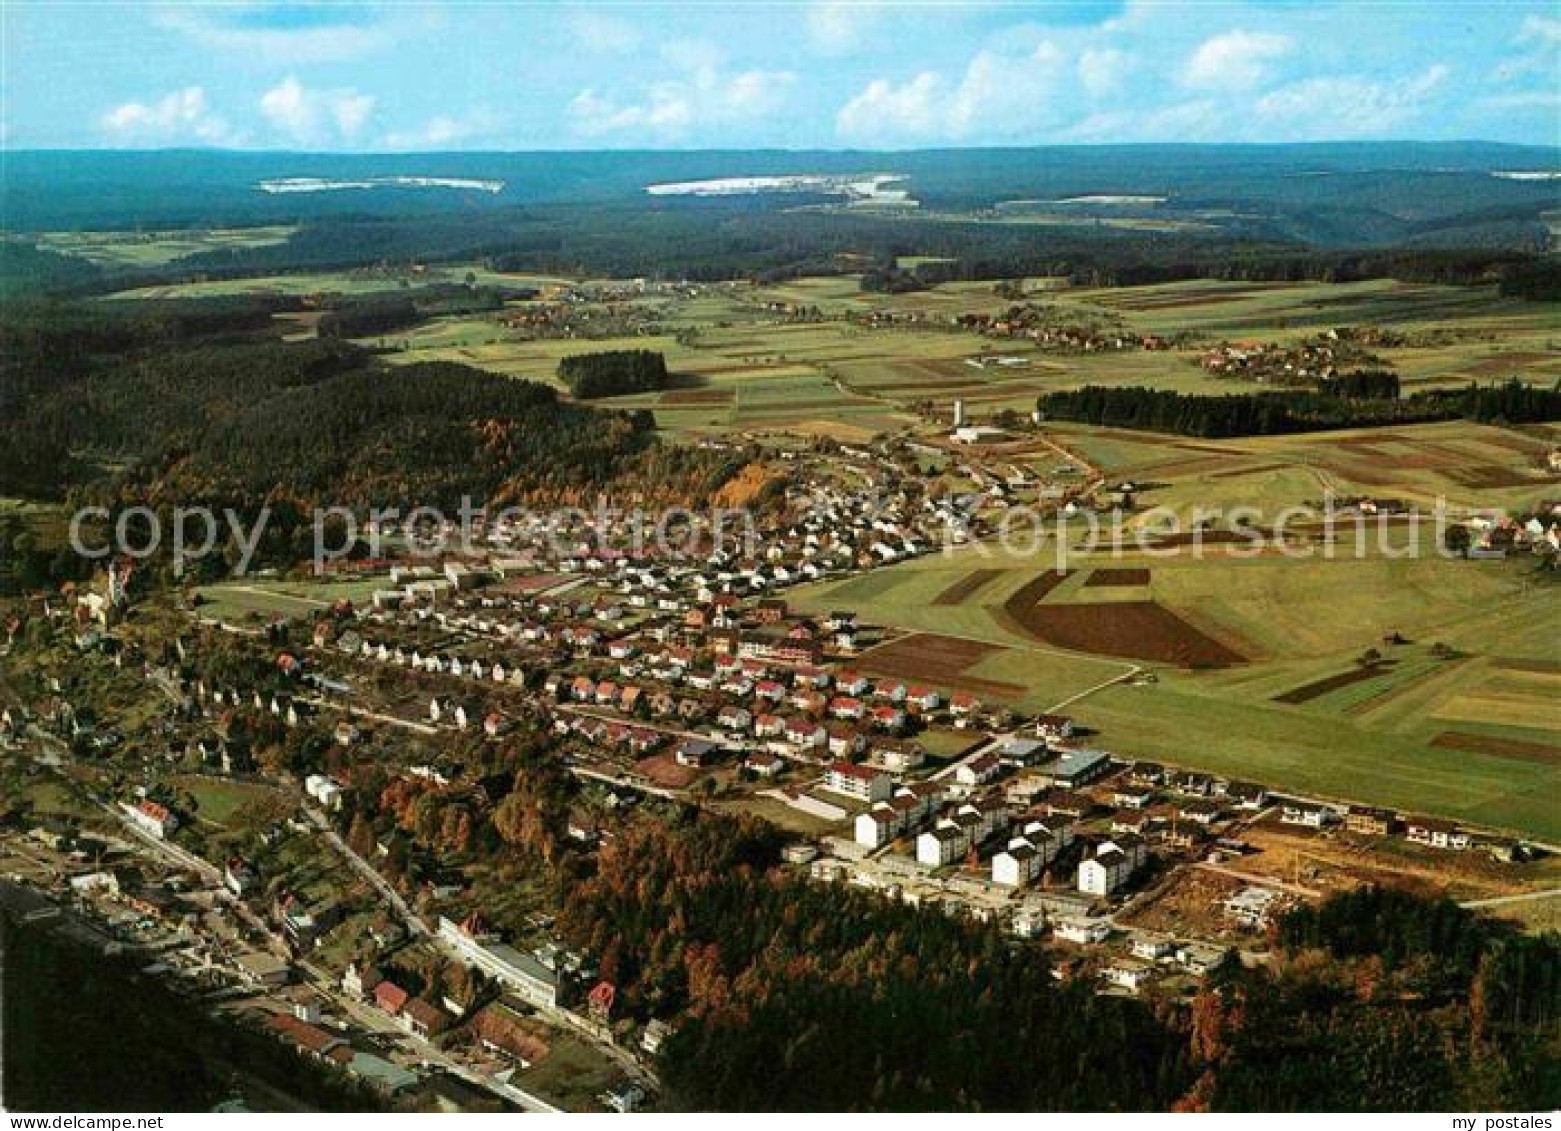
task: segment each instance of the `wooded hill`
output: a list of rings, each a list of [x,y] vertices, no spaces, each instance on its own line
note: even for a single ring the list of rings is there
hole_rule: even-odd
[[[268,307],[246,302],[150,307],[135,319],[102,305],[22,311],[1,321],[0,406],[8,417],[7,444],[0,448],[0,495],[59,499],[68,491],[80,498],[252,506],[268,499],[353,506],[455,505],[462,495],[491,502],[571,498],[593,489],[615,488],[679,498],[720,487],[728,462],[717,454],[657,447],[649,413],[601,410],[564,401],[549,387],[444,362],[389,368],[372,353],[338,340],[283,342],[255,331],[271,322]]]

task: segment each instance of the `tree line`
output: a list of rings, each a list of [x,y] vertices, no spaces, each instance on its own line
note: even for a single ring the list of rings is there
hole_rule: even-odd
[[[1209,438],[1280,434],[1415,423],[1463,418],[1484,423],[1521,423],[1561,419],[1561,383],[1548,387],[1530,385],[1516,379],[1503,383],[1423,392],[1401,399],[1386,393],[1397,382],[1371,376],[1355,381],[1347,377],[1313,391],[1295,390],[1240,394],[1189,394],[1137,386],[1114,387],[1092,386],[1040,395],[1036,407],[1043,417],[1111,427],[1174,433]]]

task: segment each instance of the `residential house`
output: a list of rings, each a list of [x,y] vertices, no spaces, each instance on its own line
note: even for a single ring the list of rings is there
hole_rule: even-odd
[[[1054,926],[1054,933],[1058,939],[1079,944],[1094,944],[1102,942],[1110,936],[1111,926],[1107,920],[1075,916],[1069,916],[1058,919]]]
[[[1322,828],[1333,821],[1335,817],[1333,810],[1323,805],[1301,801],[1288,801],[1281,807],[1281,823],[1311,828]]]
[[[1105,841],[1097,847],[1094,855],[1081,862],[1078,869],[1078,890],[1094,896],[1108,896],[1126,884],[1136,870],[1147,857],[1147,847],[1140,838],[1125,834],[1117,839]]]
[[[995,754],[984,754],[962,762],[956,767],[954,775],[955,781],[960,786],[971,789],[984,785],[996,779],[1002,771],[1002,763]]]
[[[695,768],[704,766],[711,760],[717,748],[715,743],[705,740],[689,737],[679,743],[674,756],[676,762],[681,766]]]
[[[1268,802],[1268,791],[1262,784],[1242,781],[1232,781],[1227,784],[1224,790],[1225,797],[1234,807],[1245,810],[1254,811],[1261,809]]]
[[[1101,971],[1101,978],[1108,983],[1136,994],[1143,987],[1153,980],[1154,974],[1153,968],[1142,964],[1119,959]]]
[[[1049,743],[1064,743],[1072,738],[1074,731],[1073,721],[1067,716],[1055,714],[1042,714],[1037,716],[1034,725],[1034,730],[1037,737]]]
[[[122,802],[119,807],[126,815],[134,826],[149,835],[160,840],[166,839],[179,825],[178,818],[165,806],[149,799],[142,799],[134,803]]]
[[[414,997],[407,1001],[401,1010],[400,1017],[404,1028],[413,1035],[427,1041],[447,1029],[452,1022],[451,1016],[438,1006],[420,997]]]
[[[1410,842],[1439,849],[1460,851],[1468,848],[1471,842],[1469,835],[1450,822],[1431,818],[1411,818],[1406,820],[1406,837]]]
[[[1157,961],[1171,955],[1175,949],[1174,941],[1164,936],[1151,934],[1139,934],[1133,938],[1130,949],[1133,956],[1146,961]]]
[[[961,858],[969,851],[971,844],[968,831],[955,821],[945,820],[932,829],[922,833],[916,840],[916,856],[918,863],[931,867],[945,866]]]
[[[1397,826],[1397,816],[1392,810],[1359,805],[1351,805],[1344,818],[1345,828],[1350,832],[1362,835],[1383,836],[1391,834]]]
[[[748,755],[743,762],[744,767],[759,776],[765,778],[772,778],[784,770],[786,764],[783,758],[770,751],[758,751]]]
[[[827,768],[823,783],[826,789],[870,802],[886,800],[892,791],[892,777],[875,767],[843,761],[836,761]]]
[[[1147,787],[1123,784],[1116,787],[1112,794],[1112,804],[1118,808],[1130,810],[1141,810],[1151,804],[1155,796],[1155,792]]]
[[[1207,798],[1195,798],[1179,802],[1177,809],[1178,819],[1190,822],[1205,827],[1210,827],[1223,817],[1224,807],[1220,802]]]
[[[380,982],[373,990],[374,1002],[379,1009],[393,1016],[398,1016],[411,999],[411,995],[404,989],[389,979]]]
[[[1000,885],[1017,887],[1027,885],[1039,876],[1044,867],[1041,851],[1029,840],[1023,837],[1017,837],[1010,840],[1007,847],[993,856],[991,866],[991,877],[993,882]]]
[[[872,759],[892,773],[903,773],[920,767],[926,761],[926,751],[920,744],[913,741],[887,739],[875,741],[870,748]]]

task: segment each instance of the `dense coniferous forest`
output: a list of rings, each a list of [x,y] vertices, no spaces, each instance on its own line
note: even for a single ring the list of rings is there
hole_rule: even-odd
[[[1192,1042],[1204,1069],[1190,1104],[1218,1109],[1377,1110],[1553,1110],[1561,1099],[1561,935],[1524,936],[1512,925],[1480,917],[1447,899],[1429,900],[1393,890],[1369,888],[1332,897],[1316,908],[1300,907],[1282,919],[1275,934],[1285,960],[1274,969],[1232,971],[1205,991],[1193,1006]]]
[[[642,1016],[687,1014],[665,1049],[663,1075],[679,1106],[724,1110],[1085,1109],[1164,1109],[1176,1099],[1187,1079],[1184,1046],[1173,1029],[1140,1002],[1097,996],[1090,985],[1058,986],[1039,951],[1015,948],[996,925],[982,925],[774,871],[776,831],[758,822],[702,817],[675,829],[645,821],[602,850],[598,874],[569,888],[559,921],[571,939],[600,957],[603,974],[625,989],[630,1008]]]
[[[1456,905],[1392,890],[1364,889],[1292,911],[1248,948],[1271,952],[1268,960],[1244,965],[1233,952],[1200,984],[1191,1002],[1104,995],[1093,972],[1054,978],[1054,952],[985,923],[840,884],[817,883],[777,863],[785,835],[765,821],[670,805],[620,818],[594,857],[579,850],[566,831],[581,786],[561,767],[555,738],[538,728],[517,733],[504,749],[481,744],[491,809],[452,843],[450,809],[464,809],[460,795],[403,786],[381,774],[364,782],[339,820],[350,840],[367,844],[393,826],[409,834],[415,851],[524,865],[554,894],[557,934],[616,986],[618,1023],[660,1018],[673,1026],[657,1057],[667,1107],[702,1110],[1525,1110],[1553,1108],[1561,1098],[1561,935],[1528,936]]]
[[[1140,387],[1091,386],[1041,395],[1036,407],[1046,417],[1104,426],[1174,433],[1208,438],[1279,434],[1413,423],[1464,418],[1482,422],[1524,423],[1561,419],[1561,385],[1544,388],[1517,381],[1453,390],[1427,391],[1401,400],[1386,393],[1390,383],[1367,377],[1356,383],[1346,376],[1340,395],[1330,383],[1320,391],[1278,391],[1249,394],[1203,395]]]
[[[1401,389],[1400,378],[1391,370],[1371,369],[1344,373],[1334,377],[1324,377],[1317,382],[1317,391],[1320,395],[1350,399],[1398,399]]]
[[[496,270],[710,281],[735,278],[785,279],[803,275],[863,273],[868,289],[912,290],[951,280],[1056,276],[1091,286],[1151,284],[1203,277],[1240,281],[1353,281],[1383,277],[1423,283],[1500,284],[1514,297],[1553,298],[1556,286],[1553,266],[1526,248],[1367,247],[1351,250],[1309,245],[1264,230],[1209,232],[1144,232],[981,222],[943,222],[783,210],[760,201],[728,200],[678,206],[536,206],[506,211],[426,216],[342,216],[307,220],[285,243],[198,253],[163,267],[118,273],[64,269],[48,252],[2,260],[15,287],[30,280],[42,289],[84,294],[187,280],[397,263],[483,260]],[[943,260],[904,270],[895,267],[896,257],[912,254]]]
[[[320,337],[349,338],[373,337],[409,328],[426,319],[435,317],[489,312],[502,309],[506,293],[498,289],[469,286],[440,286],[419,288],[404,294],[338,298],[321,316],[317,325]]]
[[[163,498],[255,505],[273,495],[348,505],[450,504],[464,494],[497,499],[508,491],[560,490],[610,482],[651,441],[652,422],[644,414],[602,413],[561,401],[548,387],[510,380],[453,363],[422,363],[391,372],[351,345],[320,341],[213,346],[165,351],[98,365],[72,383],[35,393],[21,405],[19,442],[0,454],[0,491],[23,495],[57,490],[60,482],[91,488],[95,484],[155,501]]]
[[[1043,953],[1005,937],[997,927],[901,904],[845,887],[815,884],[774,871],[775,833],[761,824],[706,816],[672,827],[644,821],[603,849],[596,874],[568,886],[559,923],[569,939],[596,956],[633,1015],[681,1018],[662,1050],[662,1073],[676,1105],[721,1110],[1096,1109],[1420,1110],[1549,1108],[1561,1098],[1561,937],[1531,937],[1442,901],[1368,888],[1289,915],[1275,931],[1276,961],[1249,968],[1229,957],[1187,1009],[1098,994],[1092,979],[1055,981]]]
[[[569,356],[560,360],[557,373],[577,399],[592,399],[655,391],[665,387],[669,378],[663,354],[647,350],[615,350]]]
[[[269,336],[272,308],[267,301],[150,303],[137,317],[118,306],[21,307],[0,318],[0,344],[5,346],[0,398],[8,419],[7,444],[0,448],[0,495],[122,505],[135,502],[231,505],[244,510],[268,501],[298,510],[314,503],[350,506],[456,505],[464,494],[492,504],[571,500],[591,491],[623,488],[650,498],[685,500],[717,488],[733,470],[729,456],[657,445],[649,413],[602,410],[562,400],[551,388],[441,361],[389,369],[372,353],[333,338],[288,343]]]

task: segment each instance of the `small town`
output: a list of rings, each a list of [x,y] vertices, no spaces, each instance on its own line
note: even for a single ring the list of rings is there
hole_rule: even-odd
[[[1015,463],[1032,444],[963,442],[959,417],[940,444],[970,491],[935,501],[904,490],[902,470],[919,455],[901,441],[820,454],[766,447],[759,458],[808,471],[748,546],[721,546],[709,525],[691,517],[672,551],[636,549],[629,515],[598,514],[565,531],[477,519],[469,554],[336,561],[319,591],[355,595],[287,600],[267,615],[265,577],[204,591],[261,599],[232,613],[200,596],[181,607],[137,600],[133,563],[114,564],[91,586],[32,603],[5,626],[8,655],[29,657],[34,682],[8,685],[0,725],[12,806],[0,835],[6,902],[109,953],[134,953],[185,992],[390,1097],[455,1110],[634,1109],[657,1102],[654,1056],[675,1018],[637,1024],[614,1015],[615,983],[554,937],[543,902],[503,886],[472,842],[475,822],[487,819],[503,838],[544,835],[488,795],[520,739],[575,782],[555,835],[582,855],[603,850],[628,814],[689,806],[760,816],[788,831],[784,862],[814,883],[848,885],[929,910],[1000,924],[1014,945],[1047,948],[1058,976],[1092,979],[1099,993],[1189,999],[1220,962],[1264,963],[1268,929],[1286,909],[1382,876],[1431,875],[1485,905],[1524,900],[1551,849],[1498,832],[1331,797],[1311,797],[1112,752],[1110,737],[1076,725],[1064,702],[1032,714],[973,693],[972,682],[911,679],[919,638],[842,608],[808,614],[787,602],[791,586],[858,576],[987,538],[1016,504],[1078,509],[1132,498],[1075,457],[1028,475]],[[1503,544],[1553,553],[1556,522],[1537,540],[1517,526]],[[144,704],[110,717],[104,703]]]

